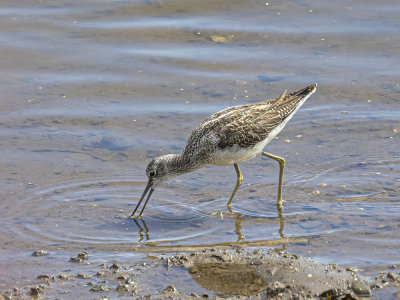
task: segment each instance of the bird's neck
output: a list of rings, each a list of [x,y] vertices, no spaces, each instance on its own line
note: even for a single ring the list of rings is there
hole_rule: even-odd
[[[176,176],[193,171],[201,167],[197,164],[195,160],[191,159],[193,158],[182,153],[178,154],[170,154],[166,155],[167,162],[168,168]]]

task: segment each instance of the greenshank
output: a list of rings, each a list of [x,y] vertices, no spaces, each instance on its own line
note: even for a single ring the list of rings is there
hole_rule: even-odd
[[[277,201],[278,206],[282,207],[282,195],[283,175],[285,163],[284,158],[269,153],[263,152],[264,147],[279,133],[302,105],[316,90],[317,83],[287,95],[285,90],[280,96],[268,101],[252,104],[241,105],[227,108],[210,116],[195,128],[190,136],[184,149],[180,154],[169,154],[157,157],[150,161],[146,169],[147,185],[137,205],[130,218],[136,218],[135,214],[147,194],[147,196],[139,216],[141,216],[154,190],[160,183],[177,176],[194,171],[205,166],[212,165],[220,166],[233,165],[237,175],[236,185],[227,204],[228,209],[230,209],[232,201],[242,182],[243,178],[238,163],[251,159],[260,154],[278,161],[280,168]]]

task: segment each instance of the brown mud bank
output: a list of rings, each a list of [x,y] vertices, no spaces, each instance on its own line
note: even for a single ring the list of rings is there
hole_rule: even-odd
[[[394,272],[382,273],[371,282],[351,268],[341,268],[333,264],[323,264],[292,254],[271,251],[266,253],[259,249],[252,251],[241,249],[224,249],[211,248],[207,250],[171,255],[163,255],[153,256],[149,254],[141,261],[133,263],[123,263],[109,260],[107,263],[91,262],[90,253],[84,252],[70,259],[70,268],[59,274],[40,274],[26,286],[2,292],[0,299],[28,299],[32,297],[43,299],[73,299],[130,299],[134,298],[153,299],[233,298],[239,299],[361,299],[370,297],[373,291],[385,286],[395,287],[400,285],[400,276]],[[44,250],[42,255],[32,255],[40,259],[44,258],[49,254]]]

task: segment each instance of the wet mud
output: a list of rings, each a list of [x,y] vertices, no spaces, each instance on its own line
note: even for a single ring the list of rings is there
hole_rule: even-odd
[[[2,292],[0,299],[27,299],[34,297],[49,299],[59,298],[96,299],[133,299],[198,299],[203,298],[216,299],[220,298],[251,299],[365,299],[371,296],[373,290],[395,288],[400,286],[400,274],[398,266],[391,266],[392,272],[382,272],[373,279],[360,275],[357,269],[340,267],[335,264],[324,264],[288,253],[238,247],[225,249],[212,248],[205,250],[173,255],[148,254],[145,259],[131,263],[114,262],[102,263],[92,261],[88,252],[79,253],[70,259],[70,268],[58,274],[40,274],[30,280],[30,284],[23,287],[17,285],[14,289]],[[77,265],[86,267],[85,271],[79,271]],[[31,255],[36,256],[37,250]]]
[[[398,0],[366,1],[250,1],[171,0],[159,1],[59,0],[3,0],[0,12],[1,89],[0,121],[0,298],[23,297],[74,299],[153,297],[276,297],[361,297],[367,286],[372,293],[371,299],[400,299],[398,282],[400,250],[400,112]],[[261,101],[279,96],[283,90],[293,91],[318,81],[318,90],[265,150],[286,159],[283,191],[284,205],[282,213],[276,210],[278,166],[266,158],[257,157],[240,165],[244,180],[232,204],[233,215],[228,215],[226,205],[235,183],[236,175],[233,167],[207,167],[163,183],[153,194],[142,220],[128,219],[145,187],[145,167],[157,155],[180,152],[193,129],[209,115],[230,106]]]

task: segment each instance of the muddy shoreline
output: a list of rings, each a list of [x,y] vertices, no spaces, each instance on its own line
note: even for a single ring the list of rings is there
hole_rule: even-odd
[[[393,0],[375,2],[349,1],[112,1],[52,1],[3,0],[0,12],[1,85],[0,126],[0,238],[0,299],[16,294],[15,298],[68,299],[167,297],[183,298],[195,295],[265,298],[271,288],[281,298],[304,294],[291,280],[306,284],[326,275],[303,272],[305,278],[275,277],[267,272],[277,263],[302,270],[309,264],[305,257],[327,264],[334,263],[345,270],[341,273],[324,265],[315,268],[342,278],[344,287],[335,284],[338,292],[359,297],[343,276],[352,272],[363,275],[372,293],[371,299],[400,299],[398,281],[400,254],[400,123],[400,86],[398,17],[400,6]],[[144,190],[146,164],[156,156],[181,151],[193,129],[208,116],[229,106],[259,102],[279,96],[283,90],[293,91],[318,81],[318,89],[265,151],[286,159],[283,193],[285,202],[282,214],[276,212],[276,194],[279,166],[268,158],[257,157],[240,165],[244,180],[232,204],[234,215],[224,213],[235,183],[236,175],[234,167],[208,167],[180,176],[160,185],[152,196],[142,221],[128,219]],[[233,282],[233,273],[242,271],[251,287],[247,292],[237,284],[222,287],[215,279],[212,284],[202,279],[215,272],[228,283]],[[319,285],[320,291],[312,287],[312,295],[322,293],[331,287]],[[280,275],[278,264],[274,276]]]
[[[368,298],[377,290],[387,287],[400,287],[400,276],[398,267],[392,266],[394,272],[382,272],[372,279],[359,274],[357,269],[349,267],[343,268],[333,264],[324,264],[292,254],[270,250],[266,252],[260,248],[231,247],[224,249],[220,247],[176,254],[148,254],[145,259],[131,263],[123,263],[116,261],[101,263],[91,260],[91,253],[84,251],[69,259],[70,267],[63,272],[56,274],[38,274],[36,278],[31,278],[31,283],[25,286],[16,285],[15,289],[0,292],[0,299],[27,299],[31,297],[47,299],[61,298],[112,299],[116,297],[124,299],[182,299],[205,298],[215,299],[219,298],[252,299],[357,299]],[[45,260],[49,253],[45,250],[38,250],[32,253],[32,258]],[[207,292],[199,293],[197,289],[185,288],[188,278]],[[156,290],[148,288],[153,284],[157,285]],[[183,285],[178,284],[180,277],[187,277],[181,281]],[[84,272],[79,271],[81,266],[87,267]],[[169,282],[167,278],[172,275],[174,279]],[[169,275],[172,270],[177,271]]]

